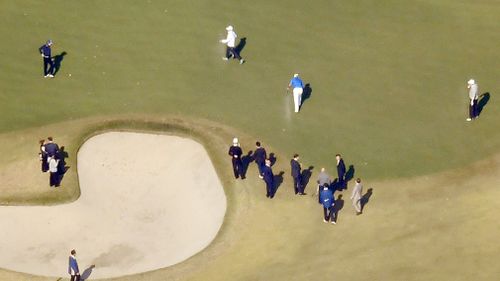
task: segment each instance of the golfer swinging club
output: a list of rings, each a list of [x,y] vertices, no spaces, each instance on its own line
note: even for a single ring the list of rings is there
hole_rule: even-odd
[[[300,108],[301,103],[301,99],[303,91],[303,83],[301,79],[299,78],[299,74],[296,73],[291,80],[287,88],[287,93],[291,87],[292,89],[295,108],[295,113],[298,113]]]

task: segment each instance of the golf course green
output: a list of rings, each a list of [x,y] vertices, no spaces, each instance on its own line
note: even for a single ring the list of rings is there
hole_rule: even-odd
[[[224,224],[212,244],[193,257],[169,268],[109,280],[151,281],[162,280],[380,280],[497,280],[499,275],[500,237],[500,109],[498,105],[500,53],[500,3],[494,0],[474,1],[428,0],[342,1],[338,0],[290,1],[159,1],[155,0],[133,1],[33,1],[1,1],[0,6],[2,48],[0,82],[0,205],[54,205],[78,200],[79,192],[76,152],[89,137],[107,131],[133,131],[180,135],[195,139],[206,147],[224,188],[228,204]],[[354,167],[354,178],[362,177],[365,190],[372,187],[373,193],[362,216],[356,216],[349,200],[352,184],[342,193],[345,206],[340,210],[337,225],[322,224],[322,210],[314,196],[316,178],[322,166],[335,178],[336,153],[341,153],[347,165]],[[254,149],[256,139],[277,156],[274,173],[284,172],[282,182],[273,201],[265,197],[265,184],[258,178],[255,164],[250,164],[246,181],[234,181],[227,149],[236,135],[245,153]],[[60,189],[52,190],[39,170],[38,141],[50,136],[67,149],[69,170]],[[294,197],[289,162],[295,152],[300,154],[303,169],[313,166],[306,197]],[[226,47],[218,41],[225,38],[225,26],[232,24],[239,39],[246,38],[241,54],[246,62],[240,66],[236,60],[222,61]],[[299,113],[293,113],[292,95],[285,90],[295,72],[312,88]],[[38,48],[49,39],[53,40],[52,54],[59,57],[59,68],[54,78],[44,78]],[[467,80],[472,77],[479,83],[481,113],[479,119],[469,122]],[[58,278],[38,277],[0,268],[0,280],[54,280]],[[80,248],[80,255],[90,255]]]

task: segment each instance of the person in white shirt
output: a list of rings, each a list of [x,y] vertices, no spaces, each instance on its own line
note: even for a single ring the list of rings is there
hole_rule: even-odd
[[[478,118],[479,113],[478,110],[478,96],[479,90],[478,85],[474,79],[470,79],[467,83],[468,84],[467,88],[469,89],[469,97],[470,101],[469,106],[469,117],[465,120],[469,121],[473,121],[471,120]]]
[[[57,187],[60,185],[59,180],[60,177],[58,172],[58,168],[59,160],[54,157],[56,156],[50,156],[47,161],[49,165],[50,178],[49,179],[50,186]]]
[[[222,58],[222,59],[226,61],[230,59],[232,57],[239,60],[239,63],[242,64],[245,62],[237,51],[235,47],[235,41],[237,37],[237,35],[234,31],[234,27],[230,25],[226,27],[227,35],[226,39],[224,39],[220,40],[220,42],[227,45],[226,52],[226,56]]]

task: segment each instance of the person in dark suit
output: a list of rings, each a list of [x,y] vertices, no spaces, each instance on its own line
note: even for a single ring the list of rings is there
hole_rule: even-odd
[[[44,147],[45,145],[45,140],[41,140],[39,141],[40,147],[39,158],[41,162],[41,171],[43,172],[47,172],[49,168],[48,161],[48,156],[46,152]]]
[[[266,197],[271,198],[275,197],[274,196],[274,175],[271,166],[271,162],[269,159],[265,159],[265,164],[263,168],[263,178],[266,184]]]
[[[267,155],[266,150],[262,147],[260,142],[258,140],[256,143],[256,149],[253,155],[253,156],[258,167],[259,173],[259,177],[262,178],[263,178],[263,171],[265,166],[266,158],[267,160]]]
[[[301,174],[301,165],[299,161],[299,156],[298,154],[294,154],[293,158],[290,162],[291,166],[291,175],[293,179],[294,183],[294,190],[295,194],[304,195],[302,183]]]
[[[232,158],[232,163],[234,175],[237,180],[241,175],[241,179],[244,179],[245,177],[243,173],[243,164],[241,159],[242,151],[242,150],[238,141],[238,138],[234,137],[236,138],[233,138],[233,144],[229,149],[228,153]]]
[[[345,181],[346,168],[343,160],[340,154],[336,154],[337,168],[338,176],[338,180],[339,186],[341,190],[345,188],[346,188]]]
[[[43,59],[44,75],[45,78],[49,77],[52,78],[54,77],[54,64],[53,59],[51,55],[51,47],[53,44],[52,40],[48,40],[46,44],[45,44],[39,48],[39,51]]]
[[[59,151],[59,146],[54,142],[52,137],[48,137],[47,141],[43,147],[42,146],[42,150],[46,153],[48,157],[55,156],[57,156]]]

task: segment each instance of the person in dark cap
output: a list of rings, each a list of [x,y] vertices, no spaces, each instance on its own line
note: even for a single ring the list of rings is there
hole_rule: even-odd
[[[241,159],[242,151],[242,150],[238,141],[238,138],[234,137],[236,138],[233,138],[233,144],[229,149],[228,153],[232,158],[232,163],[234,175],[237,180],[240,176],[242,180],[243,179],[245,178],[243,171],[243,164]]]
[[[54,63],[51,54],[51,47],[53,44],[52,40],[49,39],[46,44],[42,45],[39,49],[39,51],[43,59],[44,69],[44,77],[46,78],[48,77],[53,78],[54,76]]]

